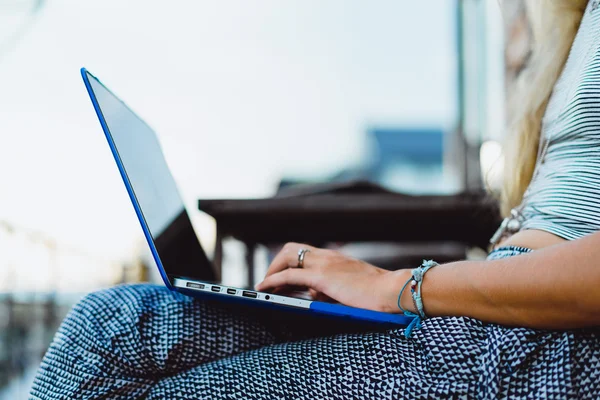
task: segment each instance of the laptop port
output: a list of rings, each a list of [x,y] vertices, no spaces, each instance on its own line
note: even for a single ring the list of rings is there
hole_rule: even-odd
[[[197,289],[204,289],[206,285],[202,284],[190,282],[187,282],[186,285],[187,287]]]
[[[220,292],[221,290],[222,289],[218,286],[212,286],[211,289],[213,292]]]
[[[255,292],[247,291],[243,291],[242,295],[245,297],[254,298],[256,299],[258,296],[259,295]]]
[[[231,295],[235,295],[236,294],[236,290],[234,289],[232,289],[228,288],[227,291],[227,293]]]

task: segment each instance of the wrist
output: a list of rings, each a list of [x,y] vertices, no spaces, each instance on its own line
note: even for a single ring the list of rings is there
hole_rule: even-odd
[[[385,294],[384,299],[385,303],[382,307],[382,311],[390,313],[402,313],[402,310],[398,306],[398,297],[402,288],[407,281],[412,278],[411,269],[403,269],[395,271],[389,272],[385,278],[384,287],[385,287],[384,292]],[[403,309],[413,312],[416,312],[412,298],[409,284],[404,291],[400,299],[400,304]]]

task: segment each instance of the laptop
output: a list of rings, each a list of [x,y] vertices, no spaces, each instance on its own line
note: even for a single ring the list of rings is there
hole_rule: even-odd
[[[154,131],[126,105],[83,67],[80,72],[128,193],[157,267],[164,283],[170,290],[197,297],[232,303],[236,305],[274,308],[282,311],[298,312],[327,318],[381,326],[406,327],[413,319],[400,314],[391,314],[291,296],[287,296],[228,286],[216,282],[218,274],[201,246],[179,192],[162,152],[160,144]]]

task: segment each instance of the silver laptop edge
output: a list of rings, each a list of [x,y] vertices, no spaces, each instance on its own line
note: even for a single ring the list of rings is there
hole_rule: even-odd
[[[214,294],[219,294],[237,297],[252,300],[273,303],[293,307],[309,309],[312,301],[308,300],[285,296],[278,295],[233,287],[219,284],[209,283],[182,278],[174,278],[174,286],[179,288]]]

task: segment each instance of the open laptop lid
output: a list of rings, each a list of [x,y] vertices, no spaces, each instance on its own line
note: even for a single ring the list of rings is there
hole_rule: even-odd
[[[165,160],[156,134],[151,128],[97,79],[83,67],[81,73],[85,84],[128,192],[157,266],[166,285],[171,288],[174,277],[185,277],[207,281],[214,281],[216,277],[215,271],[200,244],[194,230],[182,199]]]

